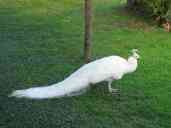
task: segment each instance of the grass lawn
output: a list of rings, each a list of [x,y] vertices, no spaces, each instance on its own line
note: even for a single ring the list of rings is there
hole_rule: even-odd
[[[135,73],[126,76],[121,80],[113,83],[113,87],[119,88],[121,92],[120,96],[113,96],[108,93],[106,83],[100,83],[93,87],[85,94],[77,97],[46,100],[33,100],[9,98],[7,96],[12,90],[21,89],[37,86],[42,86],[58,82],[62,80],[83,64],[83,36],[84,32],[83,15],[83,0],[0,0],[0,128],[92,128],[171,128],[171,72],[171,34],[153,25],[145,19],[124,10],[123,5],[124,3],[119,0],[93,0],[94,12],[93,55],[93,59],[95,59],[114,54],[127,57],[131,48],[138,48],[141,54],[141,58],[138,69]]]

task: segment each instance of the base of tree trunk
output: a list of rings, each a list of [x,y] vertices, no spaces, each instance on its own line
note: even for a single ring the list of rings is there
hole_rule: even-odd
[[[129,8],[134,8],[137,4],[137,0],[127,0],[127,2],[126,6]]]
[[[164,23],[165,25],[166,21],[165,18],[161,17],[162,16],[157,16],[155,19],[156,22],[159,27],[161,27]]]
[[[156,22],[159,27],[163,27],[166,31],[167,32],[171,32],[171,21],[165,20],[167,19],[160,17],[162,16],[158,16],[157,18],[156,16]]]
[[[167,22],[163,24],[164,29],[168,32],[171,32],[171,21],[167,21]]]

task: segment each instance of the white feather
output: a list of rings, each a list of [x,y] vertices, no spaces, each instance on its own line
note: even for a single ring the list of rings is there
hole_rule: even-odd
[[[84,65],[76,71],[63,81],[53,85],[44,87],[38,87],[22,90],[17,90],[13,92],[8,96],[12,96],[20,98],[22,97],[36,99],[55,98],[57,98],[65,96],[71,96],[79,94],[80,91],[86,88],[91,84],[93,84],[98,83],[103,81],[107,81],[110,79],[116,80],[121,79],[124,74],[130,73],[135,71],[137,67],[137,60],[139,56],[136,52],[138,51],[136,50],[132,50],[133,54],[127,60],[121,57],[117,56],[111,56],[100,59]]]

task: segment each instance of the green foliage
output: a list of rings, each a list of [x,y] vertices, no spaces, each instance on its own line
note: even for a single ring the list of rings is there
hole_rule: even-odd
[[[171,21],[171,6],[170,6],[165,16],[165,18],[169,21]]]
[[[151,13],[153,16],[159,16],[164,17],[167,13],[171,4],[170,0],[138,0],[136,1],[140,4],[139,5],[144,7],[144,9]]]

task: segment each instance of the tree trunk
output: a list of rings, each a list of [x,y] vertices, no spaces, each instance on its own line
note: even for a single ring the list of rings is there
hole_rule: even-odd
[[[131,8],[134,7],[135,3],[136,5],[137,0],[127,0],[127,7]]]
[[[84,53],[85,61],[88,62],[91,60],[91,56],[92,42],[92,0],[85,0],[85,28],[84,43]]]

